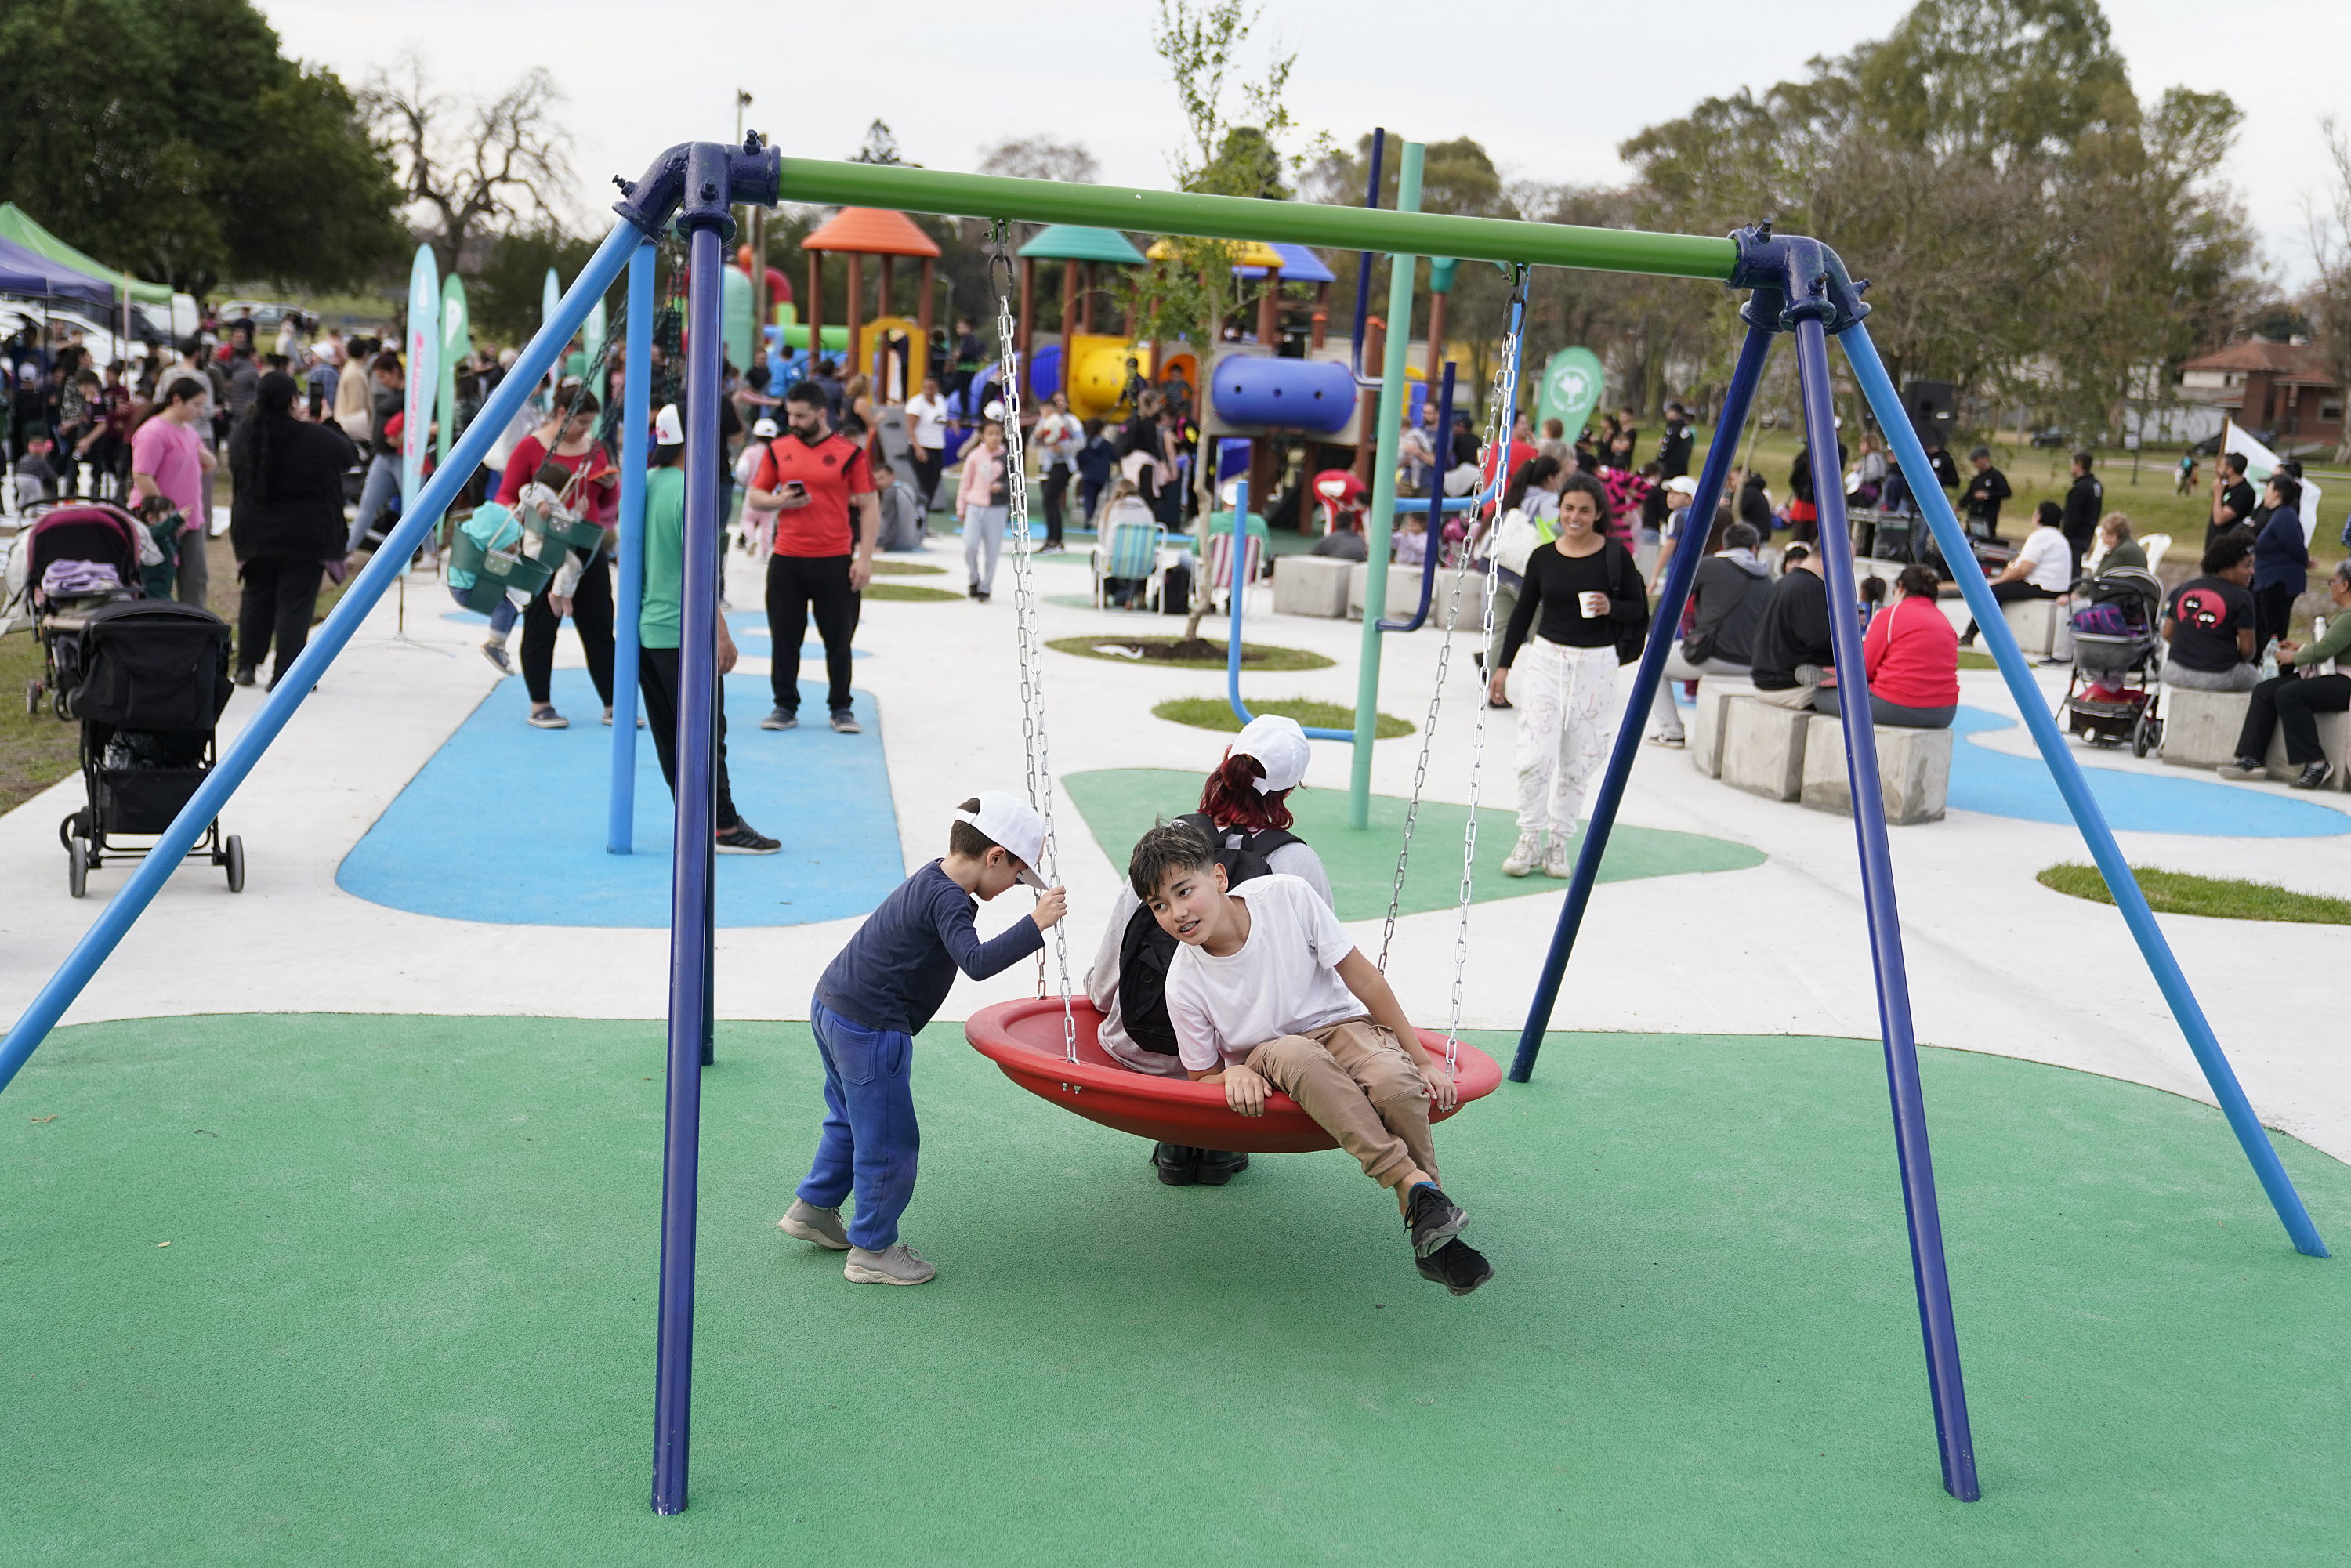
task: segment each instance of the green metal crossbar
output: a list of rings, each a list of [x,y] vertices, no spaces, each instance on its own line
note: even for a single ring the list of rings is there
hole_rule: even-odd
[[[1238,240],[1276,241],[1344,250],[1366,250],[1727,281],[1737,253],[1729,238],[1664,234],[949,172],[908,167],[786,158],[782,159],[781,199],[798,203],[881,206],[938,214],[1070,224]]]

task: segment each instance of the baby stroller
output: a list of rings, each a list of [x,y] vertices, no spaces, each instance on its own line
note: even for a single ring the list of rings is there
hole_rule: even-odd
[[[2066,695],[2060,709],[2071,733],[2099,747],[2129,743],[2135,756],[2143,758],[2162,743],[2159,674],[2163,648],[2158,625],[2163,591],[2159,579],[2144,568],[2123,567],[2106,570],[2075,584],[2072,593],[2077,608],[2072,619],[2074,654]]]
[[[37,716],[46,696],[58,720],[69,719],[71,693],[81,683],[84,653],[83,635],[87,613],[99,606],[141,596],[141,541],[144,527],[117,507],[92,504],[54,507],[34,520],[17,549],[24,567],[20,593],[31,612],[34,633],[43,649],[44,674],[26,684],[26,716]]]
[[[63,821],[59,833],[68,856],[68,888],[74,898],[84,896],[89,871],[108,859],[144,859],[152,847],[117,843],[116,835],[149,836],[164,832],[214,764],[214,726],[230,695],[230,627],[206,610],[172,601],[136,600],[101,605],[86,612],[78,634],[82,675],[68,704],[80,724],[79,758],[89,804]],[[215,820],[191,852],[224,868],[231,893],[243,891],[246,857],[239,837],[223,835]]]

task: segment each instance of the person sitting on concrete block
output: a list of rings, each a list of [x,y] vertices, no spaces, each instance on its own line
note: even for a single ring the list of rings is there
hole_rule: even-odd
[[[1901,596],[1892,608],[1874,617],[1864,638],[1865,664],[1873,721],[1880,727],[1933,729],[1949,728],[1955,716],[1959,696],[1957,675],[1958,640],[1949,622],[1937,604],[1939,577],[1933,568],[1914,564],[1905,567],[1896,581]],[[1826,706],[1821,711],[1841,715],[1834,687],[1820,694]]]
[[[1750,678],[1762,703],[1783,708],[1835,712],[1831,608],[1818,553],[1800,544],[1790,544],[1785,558],[1785,571],[1767,592],[1755,632]],[[1824,704],[1820,700],[1823,685],[1830,686]]]
[[[2276,645],[2286,670],[2280,676],[2254,685],[2234,764],[2218,769],[2221,778],[2241,781],[2263,778],[2265,760],[2274,728],[2283,726],[2288,763],[2299,770],[2291,784],[2296,789],[2315,789],[2328,781],[2332,769],[2320,741],[2314,712],[2340,712],[2351,707],[2351,674],[2317,673],[2330,661],[2351,654],[2351,561],[2338,562],[2328,582],[2330,599],[2338,611],[2321,639],[2305,645],[2281,639]]]
[[[2202,574],[2172,592],[2160,632],[2169,648],[2161,672],[2164,684],[2185,689],[2226,692],[2249,691],[2260,682],[2259,667],[2254,664],[2255,606],[2249,586],[2253,571],[2252,542],[2248,531],[2233,530],[2217,537],[2203,554]]]
[[[1685,745],[1685,729],[1672,695],[1672,682],[1696,680],[1706,674],[1746,676],[1752,660],[1753,638],[1770,587],[1769,572],[1757,554],[1758,532],[1747,524],[1732,522],[1722,530],[1723,549],[1698,564],[1691,590],[1692,619],[1690,629],[1669,652],[1653,706],[1652,742],[1674,748]]]
[[[2071,588],[2074,551],[2061,528],[2064,510],[2054,501],[2043,501],[2036,509],[2035,525],[2015,559],[1991,583],[1993,597],[2003,606],[2016,601],[2056,598]],[[1972,619],[1959,639],[1959,646],[1972,646],[1979,628]]]

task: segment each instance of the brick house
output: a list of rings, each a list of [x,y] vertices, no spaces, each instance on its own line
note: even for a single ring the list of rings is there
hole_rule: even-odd
[[[2346,390],[2327,373],[2320,350],[2309,344],[2251,340],[2187,361],[2182,367],[2180,392],[2184,400],[2218,405],[2248,431],[2273,433],[2270,444],[2285,450],[2335,445],[2343,437]]]

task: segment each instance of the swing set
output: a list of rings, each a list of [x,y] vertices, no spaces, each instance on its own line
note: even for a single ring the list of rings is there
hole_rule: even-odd
[[[1396,209],[1340,207],[784,158],[755,134],[743,145],[680,143],[622,187],[617,223],[400,522],[181,813],[0,1042],[0,1089],[37,1049],[271,745],[611,285],[626,272],[628,364],[642,367],[652,338],[654,246],[675,226],[689,248],[684,594],[652,1507],[667,1515],[686,1507],[701,1079],[713,1030],[713,754],[722,486],[718,423],[720,289],[733,204],[860,204],[1009,222],[1062,223],[1387,253],[1394,259],[1389,320],[1409,320],[1416,259],[1424,256],[1707,279],[1745,291],[1746,336],[1719,413],[1718,433],[1744,427],[1773,338],[1794,338],[1814,471],[1836,469],[1828,341],[1836,339],[1947,559],[1969,559],[1963,536],[1865,329],[1862,288],[1826,246],[1760,225],[1720,238],[1422,214],[1416,208],[1421,148],[1406,142]],[[1948,1281],[1874,739],[1867,705],[1847,705],[1844,745],[1912,1263],[1944,1487],[1962,1501],[1980,1494]],[[2228,1064],[1982,577],[1962,573],[1960,588],[2123,916],[2294,1247],[2312,1258],[2328,1253]],[[972,1036],[1024,1086],[1093,1119],[1144,1135],[1234,1149],[1328,1146],[1270,1115],[1263,1143],[1231,1142],[1235,1122],[1214,1087],[1144,1077],[1085,1059],[1061,927],[1055,928],[1061,992],[982,1013]],[[1621,724],[1510,1076],[1530,1079],[1638,746],[1640,726]],[[1024,486],[1019,462],[1010,465],[1028,789],[1047,824],[1044,873],[1058,863]],[[1374,501],[1367,523],[1369,605],[1384,605],[1406,335],[1386,340]],[[650,413],[648,377],[628,377],[622,427],[622,589],[634,596]],[[1352,778],[1351,823],[1365,828],[1381,627],[1367,613]],[[1857,602],[1843,496],[1823,486],[1820,538],[1833,605]],[[1660,588],[1655,625],[1677,624],[1701,552],[1677,551]],[[1660,681],[1668,639],[1649,639],[1625,711],[1646,714]],[[1450,1039],[1426,1039],[1459,1057],[1464,1101],[1495,1089],[1492,1062]],[[1452,1009],[1458,1026],[1475,815],[1466,852]],[[1712,442],[1697,493],[1721,495],[1735,443]],[[1863,667],[1857,618],[1832,619],[1839,668]],[[1008,361],[1017,339],[1008,289],[1000,284],[997,327]],[[1514,398],[1521,297],[1513,317],[1504,419]],[[616,702],[616,768],[634,725]],[[617,698],[633,697],[628,670],[616,667]]]

